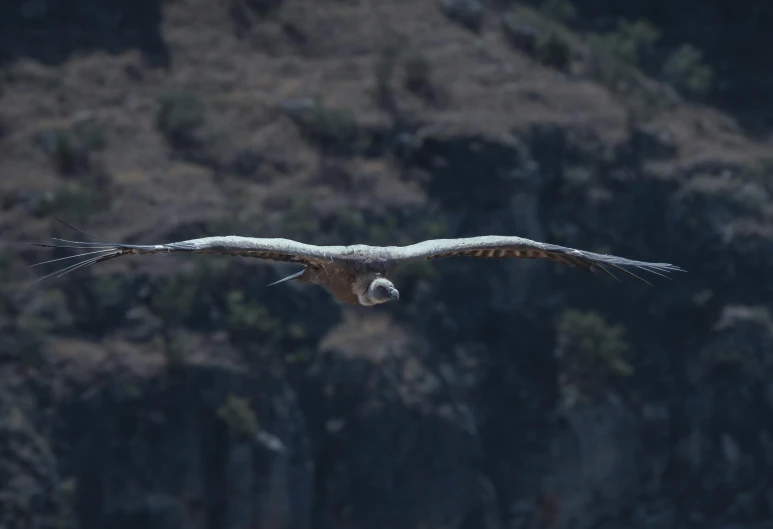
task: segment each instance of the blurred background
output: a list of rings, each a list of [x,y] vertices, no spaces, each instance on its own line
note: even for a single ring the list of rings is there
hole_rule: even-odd
[[[0,5],[0,493],[0,528],[216,529],[773,529],[773,204],[773,54],[773,3],[761,0],[222,0],[4,0]],[[494,234],[513,235],[641,260],[673,263],[688,270],[670,281],[652,276],[655,288],[623,276],[623,284],[544,261],[450,259],[404,266],[395,279],[402,299],[377,308],[343,307],[321,288],[294,283],[265,287],[298,267],[234,257],[159,255],[119,259],[38,284],[54,265],[29,269],[28,265],[73,252],[32,248],[21,243],[80,238],[55,217],[105,238],[148,245],[211,235],[285,237],[317,244],[408,244],[424,239]]]

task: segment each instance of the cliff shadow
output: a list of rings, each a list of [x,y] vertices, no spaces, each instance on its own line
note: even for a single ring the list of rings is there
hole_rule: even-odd
[[[24,57],[30,57],[50,66],[61,63],[74,53],[100,50],[110,53],[120,53],[129,49],[138,49],[151,66],[168,67],[170,62],[169,51],[161,35],[162,13],[162,0],[64,0],[55,2],[50,0],[8,0],[0,4],[0,64]]]

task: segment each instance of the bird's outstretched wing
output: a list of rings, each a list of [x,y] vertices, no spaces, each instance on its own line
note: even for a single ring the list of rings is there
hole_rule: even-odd
[[[87,252],[34,264],[34,266],[80,258],[82,259],[43,277],[40,280],[53,276],[59,277],[73,271],[101,262],[127,255],[132,255],[176,252],[221,254],[251,257],[276,261],[292,262],[308,265],[327,263],[339,256],[344,248],[340,246],[315,246],[286,239],[270,238],[257,238],[234,236],[208,237],[155,245],[132,245],[112,242],[89,234],[60,221],[67,226],[88,237],[92,238],[95,242],[85,242],[54,238],[59,244],[49,244],[29,243],[34,246],[53,248],[65,248],[87,250]]]
[[[668,278],[665,273],[685,270],[668,263],[656,263],[632,260],[620,257],[584,251],[561,246],[543,243],[518,237],[498,236],[483,236],[469,238],[429,240],[408,246],[388,248],[391,258],[395,264],[412,260],[445,258],[458,256],[484,258],[506,258],[545,259],[577,267],[591,273],[600,272],[617,279],[608,268],[617,269],[650,284],[627,268],[635,268]]]

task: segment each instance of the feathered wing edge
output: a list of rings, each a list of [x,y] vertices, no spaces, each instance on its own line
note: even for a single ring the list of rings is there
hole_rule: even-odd
[[[75,241],[58,238],[51,239],[67,244],[55,244],[27,243],[31,246],[50,248],[83,249],[89,249],[89,252],[53,259],[33,264],[29,267],[35,267],[51,263],[81,258],[88,256],[88,258],[69,265],[64,268],[57,270],[38,279],[38,282],[53,276],[60,277],[76,270],[101,262],[134,252],[144,251],[149,252],[154,250],[155,246],[142,246],[121,244],[97,237],[72,226],[61,220],[57,219],[61,223],[79,233],[93,239],[98,242]]]
[[[213,237],[156,245],[133,245],[118,243],[101,238],[74,227],[57,218],[61,223],[96,242],[75,241],[58,238],[52,239],[62,244],[27,243],[32,246],[48,248],[61,248],[87,250],[87,252],[45,261],[31,265],[31,267],[75,259],[86,258],[39,278],[38,281],[54,276],[58,278],[76,270],[125,255],[176,252],[209,253],[244,256],[309,265],[314,263],[327,262],[340,256],[341,247],[320,247],[283,239],[260,239],[230,236],[226,237]],[[301,271],[279,282],[302,276]]]
[[[39,281],[52,276],[60,277],[76,270],[125,255],[180,251],[199,253],[214,253],[237,255],[304,264],[325,263],[343,256],[346,247],[336,246],[319,247],[284,239],[260,239],[240,237],[214,237],[157,245],[132,245],[117,243],[92,235],[57,219],[66,226],[94,240],[89,242],[53,238],[65,244],[51,244],[29,243],[35,247],[85,249],[89,252],[54,259],[31,265],[33,267],[45,264],[86,257],[82,260],[40,278]],[[633,260],[612,255],[593,253],[556,245],[551,245],[517,237],[484,236],[471,238],[430,240],[408,246],[386,248],[394,264],[411,260],[457,257],[545,259],[577,267],[590,273],[600,272],[620,281],[607,267],[621,271],[651,285],[648,281],[625,267],[636,268],[669,279],[667,272],[686,272],[679,267],[668,263],[657,263]],[[302,276],[302,271],[277,283]]]
[[[673,279],[666,274],[673,272],[686,272],[679,267],[668,263],[659,263],[639,261],[616,256],[594,253],[561,246],[542,243],[517,237],[493,236],[485,236],[457,239],[444,239],[430,240],[404,247],[389,247],[396,264],[411,260],[457,257],[543,259],[573,266],[590,273],[602,273],[620,282],[610,269],[615,269],[632,276],[652,286],[652,284],[629,269],[634,268],[668,279]]]

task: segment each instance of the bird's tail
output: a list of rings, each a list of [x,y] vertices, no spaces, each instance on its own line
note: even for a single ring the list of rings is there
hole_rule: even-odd
[[[33,267],[55,262],[86,257],[82,260],[37,279],[40,281],[52,276],[60,277],[76,270],[90,266],[94,264],[132,253],[139,253],[152,250],[156,247],[150,246],[130,245],[112,242],[90,234],[68,224],[60,219],[55,219],[66,226],[96,241],[96,242],[75,241],[56,238],[52,239],[67,244],[52,244],[28,243],[32,246],[51,248],[84,249],[89,251],[84,253],[63,257],[42,262],[31,265]]]

